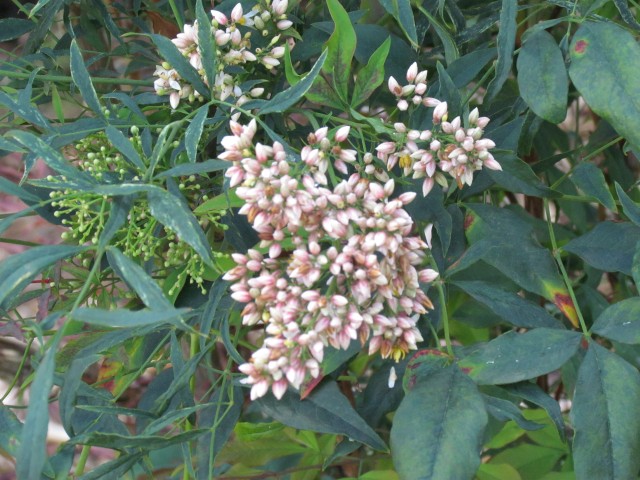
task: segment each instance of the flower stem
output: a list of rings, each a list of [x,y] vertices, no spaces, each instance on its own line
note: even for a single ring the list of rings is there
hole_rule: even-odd
[[[553,255],[559,268],[573,304],[575,310],[578,317],[580,326],[585,336],[590,336],[589,330],[587,327],[580,309],[570,280],[559,253],[551,219],[549,204],[548,199],[544,197],[544,202],[545,214],[551,242]]]
[[[454,353],[452,348],[452,344],[450,336],[449,320],[447,311],[445,294],[442,280],[438,279],[434,283],[438,291],[439,297],[442,325],[443,323],[444,336],[447,352],[449,356],[453,357]]]
[[[152,86],[152,82],[145,80],[140,80],[120,78],[96,77],[92,77],[92,82],[96,84],[130,85],[133,86]],[[71,76],[59,75],[45,75],[36,75],[36,80],[67,83],[73,83]],[[16,72],[8,70],[0,70],[0,77],[6,77],[16,79],[27,79],[30,77],[30,73],[24,72]]]

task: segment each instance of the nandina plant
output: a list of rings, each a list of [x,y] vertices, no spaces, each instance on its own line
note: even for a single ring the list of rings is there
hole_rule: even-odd
[[[377,0],[310,2],[288,0],[125,2],[41,0],[35,5],[19,5],[16,17],[0,20],[5,44],[0,102],[4,110],[1,147],[8,158],[22,159],[21,181],[0,178],[0,191],[23,202],[23,209],[1,215],[0,241],[24,249],[0,261],[0,328],[23,358],[1,371],[7,377],[0,406],[0,467],[20,478],[114,478],[609,479],[636,478],[640,472],[640,347],[640,208],[638,186],[640,63],[636,6],[621,2],[468,3]],[[37,218],[60,226],[42,245],[12,233],[13,225]],[[60,423],[68,439],[52,443],[53,423]]]

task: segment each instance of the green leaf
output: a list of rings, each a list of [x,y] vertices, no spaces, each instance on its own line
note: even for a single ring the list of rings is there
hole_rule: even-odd
[[[82,54],[77,44],[76,39],[73,39],[70,46],[70,67],[72,79],[79,90],[88,107],[99,117],[104,117],[104,113],[99,101],[95,90],[91,82],[91,78],[83,59]]]
[[[537,116],[555,124],[562,122],[566,116],[568,89],[568,77],[562,53],[552,35],[544,30],[540,30],[527,37],[518,56],[517,64],[518,74],[517,78],[521,96]]]
[[[202,0],[198,0],[196,4],[196,17],[200,28],[198,28],[198,46],[202,60],[202,65],[209,85],[213,87],[217,68],[217,61],[216,48],[211,31],[211,17],[205,11]]]
[[[235,189],[225,193],[220,194],[206,201],[195,209],[194,213],[199,215],[208,213],[209,212],[218,212],[222,210],[226,210],[234,207],[238,208],[244,206],[244,201],[237,196]]]
[[[615,181],[615,186],[618,197],[624,213],[634,225],[640,226],[640,205],[632,200],[626,193],[620,185]]]
[[[161,55],[177,72],[185,81],[192,85],[195,90],[206,98],[210,98],[209,88],[205,84],[200,76],[193,66],[189,62],[180,52],[170,39],[162,35],[152,34],[151,37]]]
[[[11,456],[15,456],[17,453],[19,445],[19,441],[23,426],[14,413],[8,407],[1,403],[0,404],[0,448]]]
[[[580,479],[595,478],[603,480],[626,479],[636,478],[640,467],[640,458],[637,454],[640,449],[640,404],[637,400],[640,396],[640,373],[624,360],[594,342],[590,342],[588,350],[579,370],[571,413],[572,422],[575,432],[573,443],[573,454],[576,477]]]
[[[578,349],[582,336],[578,332],[544,328],[539,328],[519,335],[513,331],[507,332],[486,344],[480,345],[459,362],[460,367],[468,371],[469,376],[479,384],[491,384],[495,385],[513,383],[537,377],[555,370],[559,368],[570,359]]]
[[[449,67],[459,56],[458,48],[455,40],[449,32],[444,24],[440,22],[437,18],[430,14],[430,12],[424,8],[420,8],[420,12],[427,18],[429,23],[433,28],[442,43],[444,49],[446,62]]]
[[[86,250],[86,247],[57,245],[55,246],[41,246],[32,248],[22,253],[8,257],[0,263],[0,308],[4,308],[6,302],[10,301],[17,295],[39,274],[45,269],[56,262],[62,259],[74,256]]]
[[[90,177],[70,164],[64,156],[45,142],[39,137],[27,131],[19,131],[15,130],[8,133],[15,139],[44,161],[47,165],[60,174],[66,176],[68,180],[73,181],[86,182],[90,182]]]
[[[515,404],[508,400],[491,396],[492,395],[483,395],[488,413],[497,420],[505,422],[512,419],[519,427],[529,431],[539,430],[545,427],[545,425],[528,420],[524,417],[522,411]]]
[[[498,288],[487,282],[479,281],[453,281],[452,284],[460,288],[470,295],[476,300],[482,303],[488,307],[505,321],[510,324],[518,327],[531,328],[545,327],[552,328],[562,328],[562,324],[551,316],[545,309],[521,297],[515,293],[509,292]]]
[[[544,184],[533,171],[529,165],[510,152],[496,152],[494,155],[495,159],[501,164],[502,171],[486,169],[486,171],[493,181],[507,190],[516,193],[523,193],[530,196],[551,198],[560,196],[560,194],[551,189]]]
[[[640,239],[636,245],[635,252],[633,257],[632,264],[632,276],[637,288],[640,284]]]
[[[0,20],[0,42],[4,42],[13,40],[31,31],[36,27],[36,23],[29,20],[17,18],[4,18]]]
[[[287,82],[292,86],[296,85],[302,78],[303,76],[297,74],[293,66],[291,58],[291,53],[290,48],[288,43],[285,43],[285,52],[284,56],[285,74]]]
[[[15,114],[26,120],[34,125],[46,130],[50,129],[49,121],[45,118],[39,110],[30,103],[30,99],[26,101],[22,99],[16,101],[4,92],[0,92],[0,104],[4,105],[10,109]],[[33,76],[38,71],[33,71],[31,79]],[[3,149],[9,146],[3,145]]]
[[[268,395],[255,402],[263,412],[284,424],[295,428],[324,433],[340,434],[365,444],[379,451],[386,451],[387,447],[383,441],[378,435],[356,412],[339,390],[335,382],[327,382],[316,387],[310,395],[304,400],[300,400],[299,395],[288,390],[280,401],[272,395]]]
[[[534,404],[544,409],[554,424],[557,430],[560,440],[565,441],[566,435],[564,421],[560,407],[556,400],[536,384],[531,382],[522,382],[517,384],[505,387],[509,392],[520,397],[524,400]]]
[[[89,324],[117,328],[124,328],[137,327],[170,323],[180,325],[179,319],[189,311],[188,309],[178,309],[168,308],[164,310],[144,310],[132,311],[123,309],[111,310],[107,310],[95,308],[86,308],[82,307],[74,311],[72,315],[74,319],[85,322]]]
[[[300,100],[309,90],[318,76],[328,57],[328,50],[326,50],[318,59],[310,72],[306,75],[297,83],[293,86],[277,94],[260,109],[259,114],[278,113],[285,111]]]
[[[354,109],[357,107],[370,97],[370,96],[384,80],[385,74],[384,65],[390,50],[391,42],[391,37],[388,37],[375,51],[371,56],[365,66],[358,72],[355,84],[351,105]]]
[[[327,5],[330,13],[335,25],[334,31],[326,44],[327,50],[327,60],[324,65],[323,70],[326,74],[333,77],[333,82],[341,98],[346,99],[349,87],[351,67],[352,60],[355,52],[356,44],[356,34],[348,14],[338,0],[327,0]]]
[[[491,464],[500,465],[509,465],[517,469],[519,475],[522,480],[535,480],[542,479],[544,475],[552,470],[558,462],[566,453],[556,448],[544,447],[525,443],[514,447],[506,449],[494,456],[491,460]]]
[[[380,0],[380,3],[385,9],[397,21],[408,40],[416,47],[418,44],[417,33],[412,9],[410,0]]]
[[[577,254],[588,264],[601,270],[611,272],[616,271],[631,275],[632,261],[637,241],[640,236],[640,227],[627,222],[621,223],[607,222],[598,223],[595,228],[586,234],[574,239],[562,248],[565,251]]]
[[[46,445],[49,422],[49,394],[54,381],[55,363],[55,355],[58,344],[62,336],[61,328],[54,337],[37,370],[30,391],[30,398],[25,422],[22,431],[16,462],[16,470],[17,478],[26,479],[40,479],[47,459]]]
[[[395,468],[401,478],[412,479],[460,479],[471,478],[480,464],[480,456],[483,434],[488,419],[483,400],[474,383],[454,364],[442,369],[436,370],[421,381],[406,394],[394,416],[391,431],[391,443],[392,455]]]
[[[200,174],[223,170],[227,169],[231,164],[230,162],[216,159],[211,159],[203,162],[194,163],[186,163],[180,164],[170,169],[155,175],[154,179],[159,179],[172,177],[187,176],[195,174]]]
[[[15,196],[24,201],[30,203],[35,203],[40,202],[41,199],[35,195],[27,191],[15,183],[11,181],[4,177],[0,177],[0,191],[5,193],[11,195]]]
[[[104,251],[110,241],[117,233],[128,218],[133,202],[131,197],[125,196],[119,197],[117,196],[111,199],[111,205],[109,215],[98,241],[98,248],[100,251]]]
[[[633,297],[621,301],[614,304],[605,309],[598,317],[592,327],[592,331],[609,339],[618,341],[622,343],[636,344],[640,343],[640,297]]]
[[[137,150],[134,147],[130,140],[119,130],[111,125],[109,125],[105,130],[108,139],[113,145],[131,164],[137,168],[138,172],[143,173],[147,169]]]
[[[157,220],[172,230],[185,242],[190,245],[201,258],[208,264],[213,264],[213,259],[211,249],[203,232],[197,220],[184,200],[165,190],[159,189],[155,189],[148,192],[147,196],[151,213]]]
[[[130,259],[115,247],[110,247],[107,251],[107,258],[114,271],[140,298],[147,307],[153,310],[171,309],[172,305],[166,298],[161,289],[151,276],[146,273],[142,267]]]
[[[518,7],[517,0],[502,0],[502,6],[500,10],[500,28],[498,33],[497,42],[498,56],[495,70],[496,72],[494,77],[488,86],[485,102],[489,103],[494,99],[502,88],[510,73],[513,61],[513,54],[515,46],[517,24],[516,19]]]
[[[587,195],[596,199],[604,206],[614,212],[617,212],[615,201],[607,185],[607,182],[601,169],[591,163],[581,163],[574,168],[571,175],[571,179],[574,184]]]
[[[636,74],[640,69],[640,47],[632,35],[613,23],[597,23],[585,21],[574,35],[570,48],[571,64],[568,72],[574,84],[594,112],[606,120],[637,149],[640,148],[640,77]]]
[[[480,466],[476,474],[477,480],[522,480],[517,470],[509,464],[499,464],[488,463],[480,465]]]
[[[202,135],[204,123],[207,118],[209,106],[210,105],[206,104],[199,108],[195,116],[191,121],[185,133],[185,146],[190,163],[195,163],[197,160],[197,151],[199,142]]]

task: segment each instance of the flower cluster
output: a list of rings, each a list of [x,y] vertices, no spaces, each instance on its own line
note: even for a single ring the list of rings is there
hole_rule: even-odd
[[[237,265],[223,277],[234,282],[231,288],[234,300],[247,304],[242,313],[244,325],[265,324],[266,337],[261,348],[254,352],[250,362],[239,367],[248,376],[244,381],[252,385],[251,396],[254,400],[271,389],[277,398],[281,398],[289,384],[298,389],[306,382],[319,376],[325,345],[346,349],[352,341],[369,342],[369,354],[380,351],[383,357],[401,358],[423,338],[415,325],[419,316],[433,306],[418,283],[433,281],[437,275],[435,271],[421,267],[425,260],[428,245],[417,236],[411,236],[413,223],[404,206],[413,200],[415,193],[406,192],[393,199],[394,180],[381,184],[353,174],[331,186],[325,175],[329,155],[333,160],[352,161],[356,152],[340,147],[349,134],[349,127],[342,127],[331,137],[326,126],[311,134],[301,153],[302,161],[292,161],[281,144],[264,145],[253,141],[256,130],[255,120],[244,126],[231,121],[232,134],[221,141],[225,150],[219,157],[234,163],[226,172],[238,196],[246,202],[239,212],[246,215],[261,239],[260,249],[232,255]]]
[[[424,96],[427,90],[427,70],[418,71],[418,66],[415,61],[407,70],[406,75],[407,85],[401,86],[397,80],[391,75],[388,80],[388,87],[391,93],[395,95],[398,109],[405,112],[409,106],[409,101],[415,105],[423,105],[427,107],[433,107],[441,102],[434,98]]]
[[[193,25],[185,24],[184,29],[172,42],[198,72],[206,85],[213,89],[215,98],[223,101],[230,97],[234,98],[236,105],[240,106],[251,98],[260,97],[264,92],[264,88],[258,87],[242,89],[242,75],[236,71],[233,75],[229,72],[229,67],[241,67],[246,70],[249,65],[261,65],[269,71],[278,65],[285,51],[283,34],[293,25],[287,17],[288,0],[274,0],[265,4],[257,3],[250,12],[245,13],[240,2],[233,8],[229,16],[217,10],[211,10],[212,19],[211,24],[205,28],[210,28],[217,59],[216,74],[215,79],[208,79],[203,64],[203,56],[200,48],[198,33],[199,26],[196,20]],[[159,95],[169,95],[171,105],[173,109],[177,108],[182,98],[193,101],[202,97],[190,84],[180,77],[179,73],[166,62],[156,67],[154,87]],[[259,42],[252,42],[252,34],[259,33]]]

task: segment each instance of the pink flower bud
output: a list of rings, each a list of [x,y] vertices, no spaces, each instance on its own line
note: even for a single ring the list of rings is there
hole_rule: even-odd
[[[416,62],[414,62],[408,69],[406,74],[406,78],[408,82],[412,83],[415,79],[418,73],[418,67]]]
[[[403,99],[397,102],[397,106],[400,111],[405,111],[407,110],[409,105],[407,101]]]
[[[447,102],[438,103],[433,112],[433,123],[435,124],[439,124],[446,116],[448,111],[448,107]]]
[[[339,143],[344,142],[347,138],[349,134],[351,126],[346,125],[339,128],[334,137],[335,141]]]
[[[402,95],[402,88],[393,76],[390,76],[388,80],[388,85],[389,91],[395,95],[395,96],[399,96]]]
[[[215,10],[211,10],[211,14],[214,20],[220,25],[225,25],[229,22],[228,21],[227,17],[222,12]]]
[[[240,21],[243,16],[243,9],[241,3],[237,3],[232,10],[231,15],[231,21],[235,23]]]
[[[289,20],[279,20],[276,25],[279,30],[285,30],[289,28],[293,25],[293,22]]]

